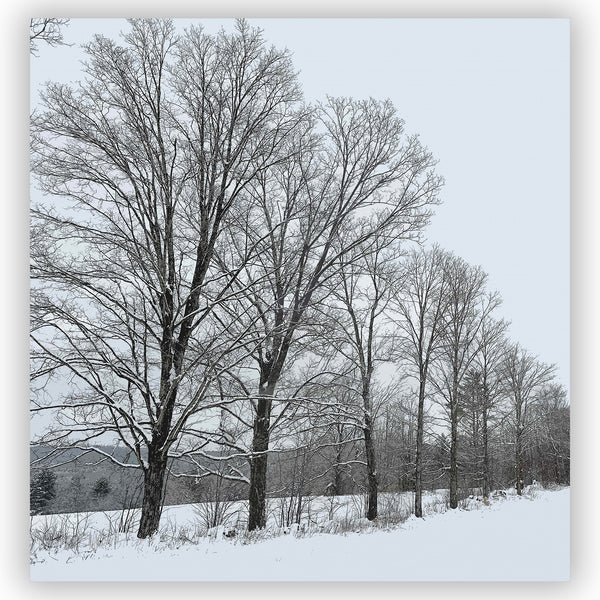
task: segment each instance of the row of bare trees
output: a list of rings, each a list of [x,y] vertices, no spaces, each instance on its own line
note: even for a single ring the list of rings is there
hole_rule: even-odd
[[[520,495],[523,484],[523,459],[524,431],[534,423],[528,419],[527,411],[553,380],[555,368],[547,365],[507,338],[508,323],[494,315],[501,302],[499,294],[486,290],[486,274],[478,267],[474,267],[457,257],[435,247],[428,251],[414,251],[406,264],[404,273],[409,277],[409,284],[402,286],[402,301],[398,306],[403,317],[399,324],[404,329],[408,343],[406,357],[418,379],[419,393],[415,479],[415,514],[422,515],[420,474],[422,467],[420,448],[422,444],[424,415],[428,398],[449,428],[449,471],[450,507],[458,506],[459,436],[467,437],[476,448],[482,462],[477,467],[483,495],[487,497],[490,491],[490,428],[500,424],[505,428],[508,422],[513,424],[514,434],[510,436],[514,444],[515,485]]]
[[[566,400],[566,391],[554,381],[555,368],[545,364],[507,337],[508,324],[495,314],[501,302],[499,294],[486,289],[487,276],[480,267],[473,267],[460,258],[437,247],[413,249],[401,254],[379,247],[374,241],[361,262],[353,263],[353,269],[342,269],[328,301],[329,319],[338,325],[321,338],[329,340],[330,360],[338,360],[343,364],[355,398],[360,398],[359,418],[363,438],[368,500],[367,518],[377,517],[378,472],[375,439],[383,405],[403,395],[411,400],[403,410],[409,414],[410,440],[405,462],[414,469],[415,515],[422,516],[423,473],[425,462],[424,443],[443,434],[447,434],[449,500],[451,508],[457,508],[459,499],[459,475],[471,470],[477,477],[471,477],[486,498],[490,494],[492,482],[491,465],[493,452],[498,453],[498,443],[492,449],[491,438],[496,439],[500,430],[513,448],[511,460],[517,493],[522,494],[526,451],[539,427],[538,416],[547,413],[548,398]],[[398,382],[378,391],[378,401],[373,395],[376,363],[386,363],[396,371]],[[563,435],[560,451],[568,453],[568,446]],[[465,446],[472,448],[472,458],[465,456]],[[501,452],[505,456],[507,444],[503,444]]]
[[[409,386],[392,391],[375,385],[373,400],[375,408],[375,424],[374,433],[379,492],[414,492],[420,489],[421,507],[424,514],[426,492],[449,487],[450,455],[450,423],[439,416],[437,403],[432,395],[427,397],[423,439],[421,448],[420,487],[416,487],[416,456],[418,388]],[[370,490],[364,441],[359,420],[361,405],[360,398],[354,393],[355,423],[345,422],[320,435],[317,427],[293,440],[296,448],[272,453],[270,495],[278,497],[294,493],[305,496],[314,495],[357,494],[364,499],[365,517],[369,509]],[[516,486],[514,404],[509,395],[497,398],[493,409],[488,411],[488,426],[486,432],[482,425],[485,408],[480,403],[484,396],[475,396],[466,390],[478,389],[470,383],[465,385],[457,438],[458,506],[463,498],[475,494],[481,497],[489,496],[493,490]],[[521,487],[536,480],[543,484],[569,484],[569,410],[564,388],[554,383],[543,387],[529,405],[526,432],[522,437],[521,461],[523,476]],[[291,465],[301,455],[303,462],[302,476],[298,477]],[[378,508],[385,513],[390,501],[387,495]],[[479,380],[481,375],[474,371],[467,375],[467,380]]]
[[[288,52],[268,47],[260,32],[239,21],[234,32],[209,35],[199,26],[178,34],[171,20],[133,20],[120,43],[98,35],[86,46],[85,79],[76,85],[48,84],[32,117],[32,170],[45,200],[32,204],[32,337],[32,414],[52,414],[51,424],[34,443],[83,448],[111,439],[126,447],[135,459],[121,466],[142,469],[144,484],[139,537],[146,538],[158,530],[167,475],[186,476],[170,467],[186,462],[195,469],[194,478],[216,476],[248,483],[249,530],[265,527],[269,455],[296,449],[300,466],[318,449],[334,449],[332,472],[340,474],[343,466],[365,463],[368,488],[367,518],[377,518],[378,463],[376,434],[382,406],[413,380],[418,386],[415,469],[415,512],[420,516],[425,425],[432,411],[450,424],[450,505],[457,506],[459,439],[469,405],[477,414],[476,433],[488,430],[498,399],[513,398],[517,487],[521,489],[523,455],[534,401],[553,373],[519,347],[499,349],[507,325],[491,316],[500,298],[486,291],[484,272],[439,249],[408,251],[430,217],[443,181],[434,172],[434,159],[415,136],[408,136],[391,103],[334,98],[316,106],[306,106]],[[393,386],[377,376],[380,363],[399,372]],[[353,458],[344,450],[358,443],[364,448]],[[482,434],[483,455],[488,451],[488,434]]]

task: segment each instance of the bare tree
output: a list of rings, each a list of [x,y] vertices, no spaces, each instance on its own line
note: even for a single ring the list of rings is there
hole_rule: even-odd
[[[330,98],[328,104],[316,110],[316,123],[309,130],[298,130],[297,150],[290,162],[279,165],[255,180],[253,192],[257,209],[250,217],[255,235],[266,241],[259,260],[245,271],[243,287],[247,290],[247,302],[262,323],[261,342],[254,353],[259,372],[253,429],[253,453],[250,488],[250,529],[263,527],[265,522],[265,493],[271,417],[277,387],[313,309],[326,295],[325,283],[336,271],[341,260],[358,247],[368,248],[368,242],[376,236],[398,239],[415,236],[428,218],[430,205],[436,202],[441,180],[433,172],[434,160],[416,138],[404,136],[404,125],[389,102],[363,101]],[[246,227],[240,241],[231,243],[243,247]]]
[[[32,166],[42,190],[50,195],[53,206],[34,208],[31,214],[46,236],[45,250],[33,256],[32,278],[45,292],[37,330],[33,332],[33,360],[49,361],[62,370],[67,390],[58,401],[34,409],[59,409],[63,427],[48,438],[60,443],[94,439],[110,431],[132,450],[144,475],[144,497],[138,536],[144,538],[156,532],[161,512],[167,460],[187,435],[188,452],[209,443],[197,414],[219,404],[209,398],[216,379],[239,341],[225,334],[226,326],[214,317],[214,308],[228,296],[241,267],[256,250],[250,247],[227,275],[213,268],[214,250],[230,216],[244,203],[243,193],[259,171],[282,159],[283,141],[299,120],[295,109],[300,93],[288,53],[267,47],[260,33],[239,20],[235,33],[208,35],[199,27],[192,27],[180,38],[170,20],[132,20],[123,45],[99,35],[86,46],[85,80],[77,88],[51,83],[42,96],[44,109],[32,117],[33,149]]]
[[[64,18],[30,18],[30,53],[37,57],[39,51],[38,42],[45,42],[51,46],[64,45],[68,45],[64,42],[62,29],[69,24],[70,19]]]
[[[508,418],[513,433],[514,451],[514,464],[517,494],[522,495],[524,480],[524,450],[535,423],[532,417],[532,405],[537,394],[541,392],[544,386],[550,382],[555,372],[555,366],[542,363],[533,355],[524,349],[518,344],[514,344],[507,352],[502,364],[501,369],[504,385],[504,392],[510,401],[510,411]]]
[[[536,396],[536,400],[533,408],[535,428],[532,434],[531,447],[532,461],[535,468],[535,478],[544,483],[568,484],[570,479],[570,418],[567,391],[560,383],[550,383],[543,386]]]
[[[431,250],[413,250],[401,266],[397,288],[393,297],[392,306],[397,316],[394,320],[403,334],[402,357],[418,381],[418,397],[415,466],[415,492],[414,509],[416,517],[422,517],[423,469],[423,451],[425,404],[428,381],[430,377],[430,367],[440,349],[444,323],[443,316],[446,287],[446,272],[444,265],[447,255],[435,245]]]
[[[488,315],[483,321],[479,336],[479,352],[476,358],[475,365],[481,377],[480,401],[482,449],[483,453],[482,462],[482,478],[483,496],[488,497],[491,485],[490,449],[490,433],[492,413],[496,411],[498,403],[501,399],[502,385],[500,366],[506,351],[506,340],[505,335],[508,325],[507,321],[494,319]]]
[[[450,508],[458,508],[458,437],[460,420],[462,416],[461,395],[461,385],[466,374],[474,363],[480,347],[480,333],[484,322],[501,301],[498,293],[487,293],[485,287],[487,276],[480,267],[471,266],[459,257],[449,255],[444,262],[445,278],[446,286],[443,319],[443,338],[440,359],[435,366],[436,373],[433,382],[440,397],[450,425]]]
[[[332,279],[333,288],[332,296],[338,299],[344,310],[344,315],[339,318],[336,348],[354,367],[358,381],[358,394],[362,402],[362,413],[361,426],[364,441],[367,478],[367,499],[366,516],[368,520],[376,520],[378,509],[378,479],[375,434],[376,416],[373,395],[373,380],[377,363],[389,359],[393,341],[382,329],[387,321],[385,314],[394,280],[396,265],[394,260],[399,249],[389,246],[389,237],[375,237],[370,242],[369,251],[359,247],[354,252],[360,256],[357,260],[351,253],[342,260],[338,276]],[[335,316],[330,312],[330,318]]]

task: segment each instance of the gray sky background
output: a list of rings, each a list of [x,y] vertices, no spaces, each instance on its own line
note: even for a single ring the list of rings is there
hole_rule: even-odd
[[[335,96],[390,98],[398,108],[409,133],[417,133],[439,161],[437,171],[446,178],[441,205],[426,233],[429,240],[484,268],[489,275],[489,288],[499,290],[504,300],[499,314],[512,322],[509,336],[546,362],[557,364],[559,382],[569,385],[569,20],[557,19],[250,19],[250,23],[264,29],[265,39],[277,46],[290,48],[308,101],[324,100],[327,94]],[[80,45],[99,32],[114,38],[128,25],[121,19],[73,19],[64,36],[75,47],[40,47],[40,55],[31,59],[31,101],[34,106],[40,85],[46,80],[69,81],[80,79]],[[209,32],[232,27],[232,20],[202,19]]]

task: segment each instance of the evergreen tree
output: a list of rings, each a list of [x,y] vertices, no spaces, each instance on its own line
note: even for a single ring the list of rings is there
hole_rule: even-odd
[[[93,489],[93,494],[96,498],[100,498],[105,496],[109,494],[111,490],[108,479],[106,477],[102,477],[95,482]]]
[[[56,497],[56,475],[49,468],[44,468],[36,474],[30,486],[30,510],[31,514],[40,514],[50,501]]]

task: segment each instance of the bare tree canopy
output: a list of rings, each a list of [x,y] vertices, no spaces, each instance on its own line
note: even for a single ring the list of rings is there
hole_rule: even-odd
[[[211,272],[214,250],[232,207],[242,202],[242,194],[259,171],[282,159],[285,139],[303,116],[295,110],[300,94],[288,54],[266,47],[260,32],[239,21],[235,33],[210,36],[194,26],[180,38],[170,20],[132,20],[123,46],[99,35],[87,46],[86,81],[76,88],[50,83],[42,96],[44,108],[32,117],[33,152],[32,167],[41,187],[56,203],[32,208],[33,226],[44,240],[33,255],[32,280],[38,288],[36,314],[43,315],[33,336],[33,357],[47,374],[50,361],[76,382],[68,396],[56,404],[70,407],[63,433],[54,432],[54,440],[78,435],[90,440],[111,430],[133,451],[147,478],[140,535],[145,537],[157,528],[167,456],[202,405],[223,358],[236,344],[212,318],[212,310],[226,296],[244,263],[256,250],[251,246],[226,275]]]
[[[30,53],[36,57],[39,51],[38,43],[43,42],[49,44],[50,46],[67,45],[63,38],[63,28],[68,25],[70,19],[64,18],[32,18],[30,21]]]

